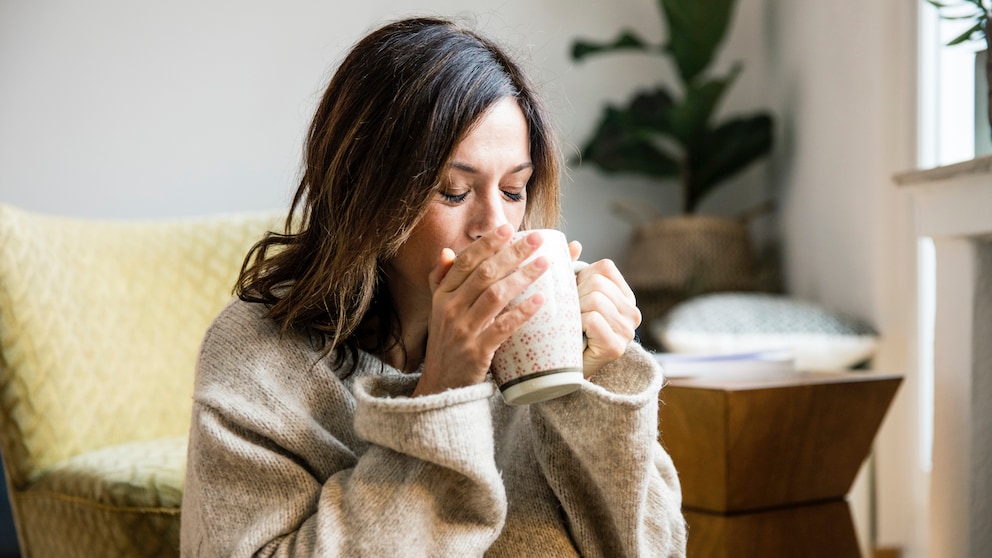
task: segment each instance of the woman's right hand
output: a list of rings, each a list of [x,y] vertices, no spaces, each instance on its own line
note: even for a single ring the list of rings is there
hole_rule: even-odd
[[[547,259],[540,257],[522,267],[521,263],[536,251],[543,241],[539,234],[527,235],[507,246],[513,234],[511,225],[503,225],[478,239],[456,256],[451,249],[445,248],[441,253],[438,264],[431,274],[432,304],[423,372],[413,395],[425,395],[480,383],[484,380],[496,350],[509,336],[538,311],[544,301],[543,296],[537,293],[509,310],[507,304],[521,293],[548,268]]]

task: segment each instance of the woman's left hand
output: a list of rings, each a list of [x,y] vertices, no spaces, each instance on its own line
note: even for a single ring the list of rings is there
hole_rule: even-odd
[[[583,331],[587,338],[587,346],[583,354],[584,374],[586,379],[606,365],[622,356],[635,335],[636,328],[640,325],[642,317],[635,300],[634,294],[612,260],[604,259],[591,264],[577,274],[577,280]],[[579,242],[573,241],[568,244],[573,260],[577,260],[582,248]]]

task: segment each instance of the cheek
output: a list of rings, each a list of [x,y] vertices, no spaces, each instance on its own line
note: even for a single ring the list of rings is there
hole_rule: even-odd
[[[526,207],[527,203],[513,203],[505,210],[505,214],[508,221],[513,225],[515,230],[519,230],[524,222],[527,212]]]
[[[414,230],[405,247],[408,254],[407,261],[422,268],[432,268],[436,263],[442,249],[446,247],[457,249],[451,244],[457,240],[452,234],[452,223],[457,222],[457,217],[446,212],[443,208],[435,207],[430,209]]]

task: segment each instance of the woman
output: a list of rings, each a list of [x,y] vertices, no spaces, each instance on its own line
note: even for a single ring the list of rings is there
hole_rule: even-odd
[[[284,235],[267,235],[248,255],[238,285],[238,297],[218,316],[204,340],[197,372],[182,520],[182,554],[190,556],[683,556],[686,530],[680,512],[680,487],[670,459],[657,442],[657,398],[662,376],[651,358],[632,339],[640,318],[629,288],[610,261],[595,262],[578,276],[585,335],[584,372],[589,381],[576,393],[532,406],[511,407],[504,404],[486,374],[497,346],[541,307],[540,294],[506,312],[504,308],[548,267],[543,257],[520,267],[541,242],[537,234],[510,243],[514,230],[555,225],[558,212],[558,156],[548,116],[520,70],[494,43],[439,19],[412,19],[386,25],[357,43],[333,77],[312,122],[305,151],[305,168]]]

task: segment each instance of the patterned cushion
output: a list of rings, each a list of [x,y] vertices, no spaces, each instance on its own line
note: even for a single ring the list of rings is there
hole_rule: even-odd
[[[693,298],[676,306],[662,319],[652,323],[652,334],[667,350],[678,353],[727,353],[785,349],[794,353],[796,369],[842,369],[857,365],[869,359],[877,349],[878,337],[874,329],[862,321],[827,310],[814,304],[783,296],[757,293],[718,293]]]
[[[229,299],[245,253],[268,230],[280,230],[285,212],[262,212],[155,221],[94,221],[39,215],[0,204],[0,441],[10,497],[24,556],[177,556],[179,514],[195,361],[202,337],[211,320]]]
[[[147,441],[141,441],[113,446],[75,456],[56,465],[30,487],[30,491],[58,493],[102,505],[123,508],[180,508],[184,483],[187,436],[180,436]]]

